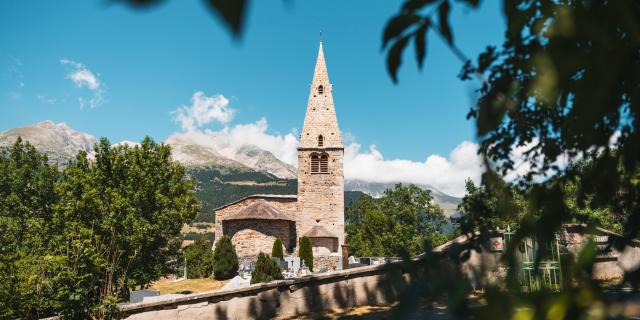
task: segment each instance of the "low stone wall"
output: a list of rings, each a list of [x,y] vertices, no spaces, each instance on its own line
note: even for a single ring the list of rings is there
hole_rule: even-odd
[[[339,270],[342,268],[341,261],[341,256],[330,255],[316,256],[314,255],[313,259],[314,267],[314,271],[318,271],[322,272],[324,270]]]
[[[201,319],[267,319],[276,316],[293,316],[313,312],[366,305],[381,305],[393,302],[409,282],[409,276],[399,268],[390,273],[388,267],[399,267],[399,264],[369,266],[351,269],[320,275],[253,285],[243,288],[194,294],[168,301],[131,304],[121,306],[120,310],[124,318],[132,320]]]

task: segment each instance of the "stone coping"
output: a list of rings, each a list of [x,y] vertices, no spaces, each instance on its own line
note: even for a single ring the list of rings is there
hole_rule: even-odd
[[[400,266],[404,262],[400,261],[385,264],[359,267],[327,273],[283,280],[278,280],[267,283],[254,284],[247,287],[190,294],[183,297],[168,300],[152,302],[144,302],[120,305],[119,310],[124,314],[133,314],[146,311],[166,309],[175,309],[180,305],[184,305],[202,302],[216,302],[229,300],[238,297],[252,296],[264,291],[282,287],[288,287],[287,290],[295,291],[308,283],[319,282],[328,282],[339,281],[381,273],[391,266]],[[413,262],[419,262],[415,258]]]

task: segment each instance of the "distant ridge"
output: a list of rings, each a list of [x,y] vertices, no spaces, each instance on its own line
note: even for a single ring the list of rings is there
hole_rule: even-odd
[[[251,186],[227,185],[232,189],[240,193],[259,190],[263,192],[272,190],[276,193],[295,193],[296,185],[296,169],[292,166],[281,161],[270,152],[253,145],[246,144],[236,148],[218,146],[214,143],[204,144],[200,141],[196,141],[187,134],[175,134],[164,142],[172,146],[172,155],[173,159],[183,164],[202,181],[207,181],[216,177],[226,177],[261,183],[283,183],[282,179],[288,180],[284,186],[271,186],[255,184]],[[47,120],[42,122],[8,130],[0,134],[0,149],[9,148],[19,136],[34,145],[38,150],[47,154],[51,162],[63,166],[76,157],[78,150],[86,151],[91,159],[94,155],[93,146],[98,140],[90,134],[74,130],[64,123],[57,123]],[[375,197],[381,197],[386,189],[393,188],[397,182],[389,182],[383,183],[358,180],[345,180],[345,192],[360,192]],[[455,213],[458,205],[462,199],[448,195],[429,185],[416,185],[424,190],[431,190],[435,201],[442,207],[446,215],[450,216]],[[113,145],[121,145],[136,146],[138,142],[122,141]],[[235,195],[229,195],[230,198],[224,200],[231,200]]]
[[[206,167],[210,166],[227,167],[244,171],[257,171],[271,174],[279,178],[287,179],[296,178],[296,171],[294,167],[276,158],[271,152],[261,149],[256,146],[246,144],[236,148],[226,149],[224,155],[212,145],[205,145],[191,139],[188,135],[177,134],[164,141],[172,147],[172,158],[188,167]],[[36,149],[47,154],[51,162],[63,166],[74,158],[80,150],[85,151],[93,158],[93,146],[99,140],[90,134],[74,130],[64,123],[57,124],[50,120],[46,120],[42,122],[8,130],[0,134],[0,148],[8,148],[20,137],[34,145]],[[128,141],[124,141],[113,144],[135,146],[139,143]]]
[[[394,188],[396,184],[402,182],[388,182],[384,183],[380,182],[370,182],[359,180],[345,180],[345,191],[359,191],[376,198],[383,196],[385,190]],[[462,198],[455,197],[444,193],[429,185],[421,184],[414,184],[418,187],[425,190],[430,190],[435,202],[441,206],[445,212],[445,215],[448,217],[456,213],[458,204],[462,202]],[[401,183],[408,186],[411,183]]]

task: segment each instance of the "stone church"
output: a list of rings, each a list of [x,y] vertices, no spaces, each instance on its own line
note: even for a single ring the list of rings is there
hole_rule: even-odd
[[[215,209],[215,231],[216,239],[225,235],[230,237],[241,260],[253,259],[260,252],[271,253],[273,243],[277,237],[282,240],[286,254],[297,254],[298,239],[304,236],[309,237],[313,243],[314,265],[328,267],[339,262],[340,249],[344,242],[344,193],[343,160],[344,150],[333,101],[332,91],[321,41],[310,90],[303,128],[298,149],[298,195],[269,195],[263,194],[253,195]]]

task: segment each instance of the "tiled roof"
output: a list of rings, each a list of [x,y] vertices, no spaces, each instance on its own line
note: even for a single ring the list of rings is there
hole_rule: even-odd
[[[251,195],[232,202],[226,204],[215,209],[213,210],[216,211],[222,209],[234,204],[244,201],[248,199],[256,199],[254,198],[263,199],[290,199],[294,200],[297,199],[297,195],[291,195],[271,194],[254,194],[256,195]]]
[[[248,220],[252,219],[267,220],[283,220],[294,221],[294,219],[288,215],[282,212],[276,208],[264,199],[259,199],[256,203],[252,204],[236,213],[223,218],[222,220],[226,221],[233,220]]]

